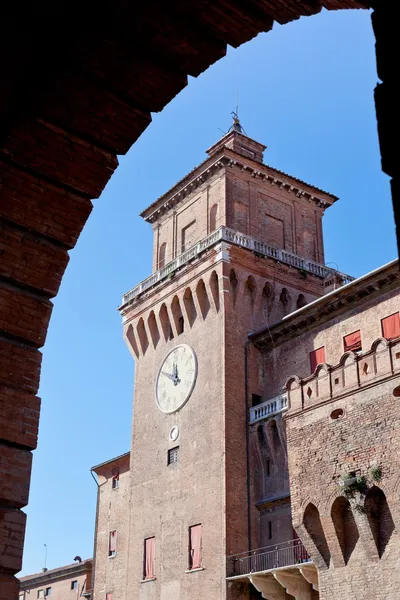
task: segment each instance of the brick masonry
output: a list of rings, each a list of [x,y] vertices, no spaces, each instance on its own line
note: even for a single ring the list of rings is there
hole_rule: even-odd
[[[160,6],[156,13],[148,6],[137,7],[115,5],[116,35],[88,34],[88,30],[103,31],[102,11],[90,15],[90,26],[95,21],[98,27],[88,28],[85,18],[77,25],[71,6],[57,5],[57,18],[65,23],[65,35],[45,27],[47,8],[16,13],[2,39],[5,51],[11,47],[18,50],[8,54],[3,83],[4,89],[1,116],[1,157],[0,204],[2,216],[9,221],[9,227],[21,226],[24,230],[21,254],[11,259],[12,250],[2,249],[17,266],[8,265],[6,274],[1,273],[7,297],[0,306],[0,316],[10,348],[4,352],[7,361],[19,360],[14,346],[16,341],[26,348],[28,356],[44,343],[51,309],[47,299],[55,295],[67,261],[67,250],[73,247],[91,210],[90,198],[100,195],[117,164],[116,154],[125,152],[149,122],[151,112],[161,110],[187,83],[187,74],[196,76],[225,54],[227,44],[237,47],[262,31],[270,30],[275,19],[282,24],[306,15],[318,13],[323,7],[330,9],[374,7],[373,24],[377,42],[379,83],[375,95],[383,168],[392,178],[392,194],[397,222],[399,218],[396,163],[392,153],[393,123],[396,119],[393,56],[395,35],[387,35],[387,30],[397,22],[391,8],[380,3],[351,0],[325,0],[314,4],[270,2],[261,4],[257,13],[248,14],[247,3],[239,5],[233,14],[229,2],[217,9],[200,10],[196,3],[167,9]],[[15,387],[15,379],[30,380],[32,364],[28,361],[28,374],[24,365],[16,363],[1,381],[5,402],[15,390],[15,400],[25,403],[26,386]],[[61,247],[50,260],[44,239]],[[20,444],[21,426],[17,421],[10,429],[17,436],[13,442]],[[24,316],[29,313],[37,320],[34,330]],[[22,445],[34,449],[36,433]],[[137,40],[142,52],[139,60],[131,39]],[[31,261],[38,266],[37,275],[25,267]],[[18,419],[24,410],[17,409],[6,418]],[[12,305],[20,300],[25,309],[17,312]],[[12,591],[14,571],[10,571],[8,589]],[[68,33],[73,29],[78,32],[73,44]],[[29,33],[21,40],[21,22]],[[9,284],[20,289],[10,296]],[[40,372],[38,368],[33,387],[37,386]],[[0,558],[0,568],[7,568]],[[32,298],[32,291],[41,298]],[[26,301],[20,297],[26,293]]]

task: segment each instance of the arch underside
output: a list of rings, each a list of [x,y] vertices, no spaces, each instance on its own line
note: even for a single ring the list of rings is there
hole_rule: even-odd
[[[92,209],[91,199],[98,198],[118,164],[117,154],[125,154],[151,121],[151,113],[160,111],[187,83],[188,75],[197,76],[225,54],[228,44],[237,47],[260,33],[271,29],[274,21],[285,23],[327,9],[375,7],[375,3],[361,0],[225,0],[215,3],[204,0],[141,3],[125,3],[117,0],[104,10],[90,10],[87,15],[76,3],[41,4],[22,10],[16,6],[14,17],[10,6],[9,19],[0,42],[6,61],[4,65],[0,109],[1,137],[0,208],[3,219],[3,251],[1,256],[0,301],[1,334],[0,349],[0,444],[13,449],[7,486],[0,484],[0,534],[9,537],[13,527],[13,547],[0,559],[0,599],[17,596],[17,584],[12,575],[21,569],[25,517],[21,510],[28,502],[31,451],[36,447],[40,402],[36,396],[39,384],[41,357],[39,349],[44,344],[52,307],[51,299],[56,295],[68,261],[68,251],[73,248]],[[388,35],[386,29],[396,24],[389,7],[378,4],[372,18],[377,41],[379,83],[375,94],[383,169],[395,180],[392,188],[395,210],[397,195],[394,155],[391,151],[391,140],[394,133],[394,56],[391,45],[397,37]],[[12,471],[12,463],[24,464],[24,485],[18,477]],[[50,26],[51,22],[62,22],[64,27]]]

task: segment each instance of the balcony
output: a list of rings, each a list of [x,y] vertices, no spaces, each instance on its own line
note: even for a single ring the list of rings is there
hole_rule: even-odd
[[[256,422],[272,416],[283,412],[287,410],[288,399],[286,394],[282,394],[274,398],[266,401],[256,406],[250,408],[250,412],[249,423],[252,424]]]
[[[318,573],[300,539],[294,539],[283,543],[227,557],[227,580],[233,582],[251,582],[264,598],[286,598],[288,594],[299,600],[309,600],[320,597],[314,592],[318,592]]]
[[[235,555],[228,557],[227,564],[227,577],[233,577],[245,575],[251,573],[257,573],[269,571],[279,568],[312,562],[300,539],[295,539],[283,543]]]
[[[257,240],[252,237],[233,230],[227,227],[223,226],[201,240],[157,271],[124,294],[122,298],[122,306],[140,296],[141,294],[172,275],[176,271],[183,266],[199,256],[205,251],[222,241],[245,248],[263,257],[267,257],[294,267],[311,273],[319,277],[324,278],[329,274],[334,274],[340,276],[341,281],[345,284],[351,282],[354,278],[324,266],[318,263],[302,258],[291,252],[281,249],[276,248],[263,242]]]

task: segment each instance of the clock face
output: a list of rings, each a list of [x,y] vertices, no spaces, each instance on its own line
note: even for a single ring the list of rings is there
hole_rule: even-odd
[[[176,347],[167,354],[158,372],[155,393],[157,406],[162,412],[167,414],[175,412],[183,406],[189,398],[195,385],[197,374],[197,361],[196,356],[192,348],[185,343]]]

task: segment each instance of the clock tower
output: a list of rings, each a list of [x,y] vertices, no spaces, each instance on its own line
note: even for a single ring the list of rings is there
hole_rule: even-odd
[[[117,534],[126,540],[126,598],[157,600],[197,600],[250,599],[252,591],[244,584],[225,581],[228,556],[262,546],[270,535],[256,505],[258,484],[252,448],[255,439],[249,424],[249,408],[262,397],[269,380],[255,349],[247,343],[249,333],[280,320],[284,315],[323,295],[336,276],[324,266],[322,223],[323,210],[334,202],[336,197],[262,163],[265,146],[246,136],[236,116],[229,132],[207,151],[208,158],[140,214],[154,228],[153,273],[125,294],[120,309],[123,320],[124,337],[136,363],[130,477],[129,525]],[[279,503],[280,537],[293,536],[289,505]],[[281,458],[281,488],[289,488],[285,458]]]

